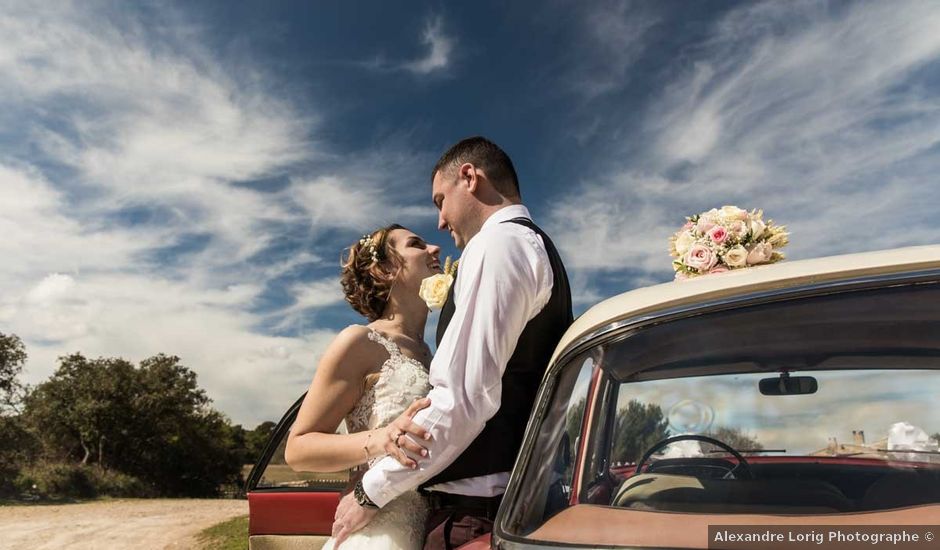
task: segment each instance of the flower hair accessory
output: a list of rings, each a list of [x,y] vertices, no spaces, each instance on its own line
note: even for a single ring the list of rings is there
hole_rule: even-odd
[[[775,225],[772,220],[763,221],[763,210],[746,211],[735,206],[724,206],[720,209],[714,209],[686,218],[686,223],[669,239],[669,248],[676,281],[708,274],[719,273],[756,265],[774,263],[786,258],[779,250],[788,244],[788,234],[783,226]]]
[[[359,241],[361,247],[368,249],[371,256],[373,262],[378,262],[379,260],[376,246],[375,241],[371,235],[364,235]]]
[[[446,301],[448,294],[456,276],[458,261],[451,262],[451,258],[448,256],[445,261],[443,272],[424,279],[419,290],[419,295],[431,310],[441,309]]]

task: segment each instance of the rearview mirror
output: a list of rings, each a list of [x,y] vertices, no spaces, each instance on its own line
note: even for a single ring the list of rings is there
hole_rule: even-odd
[[[773,396],[782,395],[793,395],[814,394],[818,389],[818,384],[816,378],[809,376],[803,376],[791,377],[787,373],[783,373],[777,378],[767,378],[759,380],[759,389],[761,394]]]

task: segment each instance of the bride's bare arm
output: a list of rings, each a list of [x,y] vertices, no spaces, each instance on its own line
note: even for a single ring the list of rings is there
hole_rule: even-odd
[[[314,471],[323,472],[340,471],[365,463],[368,458],[390,454],[406,466],[413,467],[417,464],[396,446],[394,440],[401,431],[415,435],[418,440],[426,435],[423,428],[409,421],[418,410],[427,407],[427,399],[415,401],[396,421],[384,428],[349,434],[335,434],[337,427],[361,397],[366,376],[377,370],[387,357],[386,351],[368,340],[368,330],[364,327],[350,327],[345,329],[333,340],[324,353],[288,438],[285,454],[286,462],[296,471]],[[417,457],[425,450],[407,437],[400,437],[398,442]]]

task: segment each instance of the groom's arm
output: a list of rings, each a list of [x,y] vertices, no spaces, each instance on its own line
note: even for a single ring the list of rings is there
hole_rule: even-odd
[[[440,472],[457,458],[481,432],[486,422],[498,411],[501,400],[501,379],[507,363],[526,324],[544,307],[551,295],[552,272],[544,245],[536,234],[513,230],[479,233],[461,256],[455,291],[455,311],[430,367],[430,381],[433,387],[429,395],[431,405],[417,414],[413,420],[431,433],[432,439],[427,444],[430,459],[421,461],[417,470],[408,469],[388,457],[370,468],[363,479],[363,488],[372,501],[381,507],[405,491],[414,489]]]

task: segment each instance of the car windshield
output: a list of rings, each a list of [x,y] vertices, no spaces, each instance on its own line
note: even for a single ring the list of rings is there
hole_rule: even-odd
[[[504,524],[508,532],[546,540],[567,541],[562,523],[571,531],[574,507],[583,525],[585,505],[600,506],[615,513],[664,512],[689,517],[723,514],[809,516],[872,513],[940,504],[940,284],[901,284],[820,295],[794,295],[758,304],[726,306],[633,329],[583,351],[562,367],[539,425],[531,456],[554,456],[554,460],[531,460],[525,466],[513,505]]]
[[[611,461],[615,467],[635,465],[653,444],[681,434],[700,434],[720,441],[748,457],[810,456],[815,457],[849,457],[888,461],[940,463],[937,438],[940,433],[940,420],[933,404],[940,394],[940,378],[934,370],[890,370],[821,371],[809,373],[819,387],[814,393],[799,395],[764,395],[759,390],[760,381],[769,379],[765,373],[707,376],[623,384],[619,387]],[[702,440],[690,439],[667,445],[647,458],[652,462],[671,457],[731,455],[729,450]],[[776,383],[780,378],[770,377]]]

